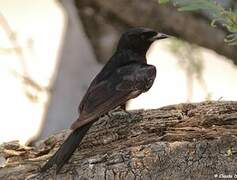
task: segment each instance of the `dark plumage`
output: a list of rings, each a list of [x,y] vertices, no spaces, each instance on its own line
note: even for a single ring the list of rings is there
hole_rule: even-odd
[[[117,107],[126,103],[130,99],[137,97],[142,93],[148,91],[151,87],[156,76],[156,67],[147,64],[146,53],[150,46],[155,40],[166,38],[168,36],[146,28],[132,28],[123,34],[119,41],[117,49],[114,54],[98,75],[94,79],[91,83],[79,106],[79,118],[72,124],[71,128],[73,131],[58,150],[45,165],[41,168],[41,172],[44,172],[55,164],[57,173],[69,159],[82,140],[86,133],[95,121],[101,116],[107,113]]]

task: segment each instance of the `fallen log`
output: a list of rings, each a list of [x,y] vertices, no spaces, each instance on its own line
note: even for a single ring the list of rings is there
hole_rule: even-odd
[[[102,117],[90,130],[81,145],[71,158],[68,164],[65,165],[57,176],[54,173],[53,169],[46,173],[42,174],[38,173],[39,169],[46,161],[55,152],[66,137],[70,132],[68,129],[37,143],[35,146],[29,147],[21,146],[17,141],[13,142],[5,143],[0,146],[0,179],[51,179],[57,177],[57,179],[87,179],[91,180],[110,179],[140,179],[144,180],[149,179],[210,179],[228,177],[237,178],[237,102],[232,101],[200,102],[198,103],[172,105],[152,110],[141,110],[131,111],[130,114],[118,111],[113,112],[111,116]]]

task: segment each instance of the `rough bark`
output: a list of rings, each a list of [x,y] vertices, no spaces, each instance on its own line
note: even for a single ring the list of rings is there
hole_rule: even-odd
[[[122,0],[74,0],[76,1],[80,16],[97,55],[100,61],[106,61],[118,39],[120,34],[129,27],[140,26],[150,27],[162,32],[174,35],[189,42],[214,50],[218,53],[232,59],[235,64],[237,64],[237,46],[229,46],[223,41],[227,33],[223,28],[214,28],[210,26],[210,20],[206,17],[199,14],[179,12],[174,7],[165,5],[159,5],[157,0],[134,0],[130,1]],[[103,46],[107,43],[106,47]]]
[[[92,180],[109,179],[140,179],[144,180],[149,179],[214,179],[215,176],[219,177],[226,175],[237,176],[237,102],[205,102],[193,104],[181,104],[168,106],[158,109],[145,111],[141,110],[134,111],[129,114],[117,111],[113,112],[109,119],[107,116],[100,119],[93,127],[85,138],[80,147],[72,157],[70,161],[61,171],[56,179],[88,179]],[[67,130],[38,143],[36,147],[22,147],[16,142],[6,143],[0,146],[0,179],[49,179],[55,176],[52,170],[44,174],[37,174],[39,168],[55,151],[66,137],[70,131]]]

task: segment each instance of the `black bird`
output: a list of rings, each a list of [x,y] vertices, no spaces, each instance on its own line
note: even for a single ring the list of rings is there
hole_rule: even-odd
[[[150,89],[156,76],[156,67],[147,64],[146,53],[152,43],[156,40],[167,38],[168,36],[166,35],[147,28],[132,28],[123,34],[120,39],[116,50],[114,54],[98,75],[94,79],[91,83],[79,106],[79,118],[71,125],[72,132],[58,150],[41,169],[42,173],[56,164],[56,173],[58,173],[62,167],[69,159],[82,140],[86,133],[95,121],[96,121],[103,115],[117,107],[125,104],[128,100],[136,97]]]

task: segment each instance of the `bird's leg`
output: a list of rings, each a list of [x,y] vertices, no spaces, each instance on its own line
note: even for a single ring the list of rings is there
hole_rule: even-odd
[[[130,113],[130,112],[126,110],[126,104],[122,104],[124,105],[119,106],[121,111],[122,111],[127,114],[131,119],[132,117],[132,113]]]
[[[132,116],[132,114],[130,112],[126,111],[126,105],[125,104],[120,106],[119,106],[112,110],[108,112],[108,115],[110,119],[114,114],[120,113],[121,114],[120,112],[124,113],[129,116],[130,119]]]
[[[118,106],[112,110],[108,112],[108,116],[111,118],[112,117],[114,113],[122,111],[122,112],[126,111],[125,108],[126,108],[125,105],[126,104],[119,106]]]
[[[132,115],[129,111],[126,110],[125,106],[120,106],[120,110],[126,114],[127,114],[131,119]]]
[[[108,117],[111,118],[113,117],[113,114],[120,111],[120,106],[117,107],[107,113]]]

